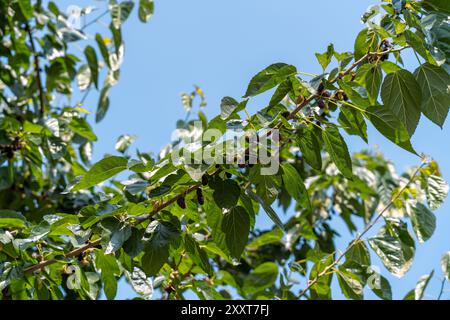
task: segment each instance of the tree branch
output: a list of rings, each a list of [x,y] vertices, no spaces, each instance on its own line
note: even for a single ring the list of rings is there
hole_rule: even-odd
[[[90,242],[87,244],[83,246],[73,250],[64,255],[66,257],[74,257],[79,255],[89,249],[97,246],[101,243],[101,239],[97,239],[97,240]],[[24,269],[24,273],[31,273],[52,264],[56,263],[59,260],[53,259],[49,260],[45,260],[39,263],[31,266]]]
[[[200,188],[202,186],[201,182],[191,186],[181,194],[178,195],[157,206],[149,213],[134,217],[131,217],[136,221],[132,224],[135,226],[151,218],[165,208],[176,202],[179,198]],[[374,223],[368,225],[361,235],[351,244],[333,264],[328,267],[311,282],[305,290],[301,293],[300,297],[306,293],[309,288],[317,282],[319,278],[323,276],[328,271],[341,260],[344,255],[349,251],[356,241],[362,237],[378,220],[382,215],[403,192],[406,188],[406,185],[380,213],[373,222]],[[349,67],[344,73],[346,75],[372,55],[382,55],[390,52],[402,50],[407,47],[403,47],[398,49],[393,49],[378,53],[368,53]],[[85,251],[100,244],[100,239],[85,245],[66,254],[65,257],[71,257],[76,256]],[[37,264],[24,269],[24,272],[29,273],[43,268],[57,262],[57,260],[49,260],[43,261]],[[304,106],[317,97],[317,95],[312,95],[306,99],[292,111],[288,117],[288,119],[292,119],[301,109]],[[218,169],[209,176],[214,176],[220,173],[222,170]],[[407,185],[411,182],[413,178],[417,173],[420,168],[419,166]],[[333,83],[337,81],[337,77],[331,81]],[[266,135],[270,135],[271,131],[269,131]]]
[[[157,206],[149,213],[134,217],[131,217],[136,221],[132,224],[135,226],[151,218],[159,212],[170,205],[176,202],[178,198],[199,189],[203,184],[199,183],[189,187],[188,189],[181,194],[176,196]],[[77,256],[87,250],[100,244],[101,240],[102,239],[98,239],[87,244],[83,246],[73,250],[66,254],[65,253],[65,257],[72,257]],[[37,264],[31,266],[24,269],[24,273],[30,273],[43,268],[49,265],[56,263],[59,260],[53,259],[49,260],[44,260]],[[220,173],[221,169],[218,169],[209,176],[214,176]]]
[[[299,294],[299,298],[305,295],[311,287],[317,283],[319,279],[325,275],[340,262],[345,255],[359,242],[362,238],[378,221],[388,209],[392,206],[395,201],[397,201],[404,192],[409,186],[419,172],[420,170],[427,161],[426,159],[423,159],[421,165],[415,170],[406,184],[389,202],[379,213],[372,222],[368,224],[365,228],[348,246],[338,257],[312,280],[308,284],[304,290]]]

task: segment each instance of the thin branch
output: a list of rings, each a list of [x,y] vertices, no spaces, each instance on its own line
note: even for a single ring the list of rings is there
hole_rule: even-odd
[[[101,241],[101,239],[97,239],[97,240],[90,242],[87,244],[83,246],[73,250],[64,255],[64,256],[68,258],[77,256],[89,249],[95,247],[99,245]],[[39,263],[31,266],[24,269],[24,273],[31,273],[47,266],[55,263],[59,261],[55,259],[50,259],[52,260],[46,260],[42,261]]]
[[[81,29],[82,30],[86,29],[86,28],[95,23],[98,21],[110,11],[108,10],[105,11],[101,14],[89,22],[85,24],[84,25]]]
[[[409,47],[410,46],[405,46],[395,49],[390,49],[385,51],[379,52],[370,52],[366,54],[358,60],[353,63],[346,71],[342,72],[336,77],[332,80],[329,82],[332,84],[336,82],[339,78],[349,74],[357,67],[367,60],[369,57],[376,56],[380,56],[394,52],[398,52],[403,50]],[[317,97],[317,95],[311,95],[310,97],[306,99],[300,104],[291,112],[287,118],[288,119],[293,119],[298,112],[305,106]]]
[[[38,88],[39,98],[39,110],[41,119],[44,115],[45,110],[45,106],[44,91],[42,83],[41,76],[40,72],[41,72],[39,59],[34,42],[32,31],[28,23],[25,26],[26,30],[28,34],[32,52],[34,59],[34,67],[36,74],[36,80]]]
[[[299,299],[306,294],[312,286],[316,284],[319,280],[319,279],[325,275],[340,262],[343,258],[362,238],[378,221],[383,215],[400,197],[414,180],[416,176],[427,160],[425,158],[419,167],[414,171],[409,180],[406,184],[389,202],[379,213],[372,222],[367,225],[360,235],[359,234],[337,258],[321,272],[312,280],[308,284],[304,290],[299,294]]]
[[[158,206],[157,206],[149,213],[134,217],[131,217],[135,220],[133,224],[135,226],[151,218],[165,208],[174,203],[181,197],[198,189],[203,185],[199,183],[190,187],[185,191],[181,194],[176,196],[177,197],[172,198]],[[87,250],[100,244],[101,240],[102,239],[98,239],[76,249],[75,249],[64,255],[66,257],[72,257],[77,256]],[[30,273],[43,268],[49,265],[56,263],[59,260],[53,259],[49,260],[46,260],[39,263],[31,266],[24,269],[24,273]],[[210,175],[215,176],[222,170],[220,168]]]
[[[437,298],[437,300],[440,300],[444,291],[444,287],[446,282],[446,278],[445,275],[442,281],[440,290],[439,294]]]

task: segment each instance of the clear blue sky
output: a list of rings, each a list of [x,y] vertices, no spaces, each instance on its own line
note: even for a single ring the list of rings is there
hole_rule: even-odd
[[[280,62],[293,64],[301,71],[320,73],[321,69],[315,60],[314,53],[324,51],[329,42],[333,42],[337,51],[352,51],[355,36],[362,27],[360,16],[370,4],[378,4],[377,0],[322,0],[310,1],[288,0],[273,1],[265,0],[234,0],[222,1],[200,0],[156,0],[154,18],[147,24],[141,24],[134,13],[124,27],[123,34],[126,47],[120,82],[112,89],[110,110],[102,123],[93,126],[100,140],[94,147],[96,160],[106,153],[114,153],[115,139],[122,133],[136,134],[139,138],[135,144],[140,150],[158,152],[169,140],[177,119],[185,117],[180,101],[180,93],[193,90],[193,84],[199,85],[206,93],[208,105],[205,111],[210,118],[218,114],[220,99],[226,95],[238,98],[243,95],[251,77],[269,64]],[[413,266],[402,279],[393,278],[376,257],[372,263],[380,265],[383,275],[389,279],[393,288],[394,298],[401,299],[414,286],[419,277],[435,269],[436,273],[426,292],[425,298],[436,298],[439,291],[442,274],[439,263],[443,252],[450,250],[450,200],[437,213],[437,229],[433,237],[424,244],[418,245]],[[446,180],[450,180],[449,123],[442,130],[423,118],[412,141],[417,151],[430,155],[439,162]],[[349,138],[351,152],[378,145],[386,157],[394,161],[400,171],[412,165],[417,165],[420,159],[393,145],[370,127],[368,146],[356,138]],[[57,2],[63,10],[69,4],[98,6],[101,13],[106,2],[90,0],[84,1],[65,0]],[[343,224],[337,221],[336,224],[344,236],[337,241],[337,248],[344,248],[350,239]],[[135,296],[131,289],[121,285],[117,298],[126,298]],[[252,102],[250,106],[253,111],[268,101],[268,95]],[[86,102],[86,108],[95,112],[96,96],[92,95]],[[335,298],[343,298],[335,280]],[[96,26],[87,30],[92,36],[100,26]],[[366,298],[376,297],[367,289]],[[415,60],[407,59],[407,65],[415,65]],[[448,290],[442,298],[450,298]]]

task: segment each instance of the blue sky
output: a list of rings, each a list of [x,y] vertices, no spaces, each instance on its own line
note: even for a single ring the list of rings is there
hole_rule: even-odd
[[[276,62],[283,62],[295,65],[300,71],[320,73],[321,69],[314,57],[314,52],[324,52],[328,43],[333,42],[337,51],[352,51],[354,39],[361,28],[360,16],[370,4],[378,4],[377,0],[322,0],[310,1],[288,0],[273,1],[263,0],[235,0],[221,1],[199,0],[183,1],[168,0],[156,1],[154,18],[147,24],[139,23],[135,11],[124,27],[125,57],[119,84],[111,90],[111,101],[110,110],[104,120],[94,128],[100,140],[94,146],[95,158],[100,159],[104,153],[114,153],[115,139],[122,133],[135,134],[139,137],[135,144],[140,150],[158,152],[169,140],[177,119],[185,117],[180,101],[180,92],[191,92],[195,83],[205,91],[208,103],[205,112],[210,118],[218,114],[220,101],[223,96],[231,96],[237,99],[243,95],[251,77],[265,67]],[[383,267],[378,259],[374,259],[374,264],[380,265],[382,274],[390,280],[395,298],[402,298],[414,286],[419,277],[435,269],[436,273],[427,290],[425,298],[436,298],[439,291],[442,274],[439,263],[442,254],[450,249],[448,230],[450,226],[450,200],[437,211],[437,228],[433,237],[426,243],[418,245],[413,265],[410,271],[401,279],[393,278]],[[442,130],[423,118],[412,140],[416,150],[430,155],[439,162],[445,179],[450,181],[450,166],[448,160],[450,153],[448,138],[450,128],[447,123]],[[419,164],[420,159],[395,146],[370,127],[368,145],[356,138],[349,138],[349,146],[352,152],[376,146],[402,171],[409,166]],[[104,1],[65,1],[57,1],[62,10],[72,4],[81,6],[92,5],[99,7],[93,18],[106,7]],[[342,232],[343,237],[337,240],[337,248],[344,248],[350,239],[342,223],[337,221],[336,225]],[[250,110],[254,111],[263,106],[269,100],[267,95],[250,102]],[[126,298],[134,295],[130,288],[121,285],[117,298]],[[95,111],[97,97],[93,95],[86,100],[86,109]],[[92,36],[104,26],[98,25],[86,30]],[[340,291],[335,282],[335,298],[342,298]],[[408,57],[405,64],[413,66],[418,62]],[[375,296],[366,290],[368,299]],[[448,290],[442,298],[450,298]]]

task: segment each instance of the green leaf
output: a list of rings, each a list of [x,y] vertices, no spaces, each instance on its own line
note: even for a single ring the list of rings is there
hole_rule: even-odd
[[[260,197],[251,190],[251,189],[247,188],[245,191],[247,195],[257,202],[259,202],[268,216],[275,224],[277,226],[283,231],[285,231],[284,226],[277,214],[270,205],[269,205]]]
[[[397,277],[401,277],[408,271],[411,266],[415,251],[415,246],[414,241],[409,234],[404,223],[397,221],[393,221],[392,223],[382,228],[378,234],[368,240],[371,247],[380,258],[383,263],[388,270]],[[389,231],[387,228],[393,229]]]
[[[144,249],[144,254],[141,260],[141,266],[146,275],[151,276],[156,276],[161,268],[165,263],[168,259],[169,255],[169,250],[168,246],[157,246],[147,245]]]
[[[441,269],[448,281],[450,281],[450,251],[449,251],[445,253],[444,254],[441,259]]]
[[[268,244],[280,242],[283,236],[283,232],[278,228],[276,228],[272,230],[264,233],[258,237],[253,240],[247,247],[250,248],[257,248]]]
[[[87,46],[84,51],[88,64],[90,71],[91,78],[91,82],[94,83],[96,88],[98,89],[98,84],[99,68],[97,56],[95,50],[92,46]]]
[[[352,102],[355,105],[360,108],[365,109],[369,106],[370,106],[370,103],[368,99],[364,98],[349,84],[344,81],[339,79],[338,83],[340,87],[345,93]]]
[[[176,241],[179,237],[179,231],[177,227],[173,223],[165,221],[161,222],[157,220],[153,220],[147,227],[145,232],[146,238],[145,236],[144,240],[148,240],[148,245],[155,247],[164,247],[168,246]]]
[[[244,98],[256,95],[266,91],[274,87],[279,84],[291,75],[295,75],[297,71],[294,66],[281,63],[277,63],[271,65],[260,72],[252,78],[249,84]]]
[[[219,207],[226,209],[230,209],[236,205],[239,198],[240,192],[240,188],[238,184],[234,181],[230,179],[223,180],[217,177],[210,182],[210,187],[214,190],[213,195],[214,200]]]
[[[322,131],[322,135],[325,145],[325,147],[331,158],[338,168],[343,175],[347,178],[351,180],[353,175],[352,172],[352,162],[349,154],[347,145],[343,138],[340,134],[338,129],[334,126],[327,126],[325,130]]]
[[[321,146],[318,139],[315,134],[314,130],[308,127],[300,131],[299,135],[296,139],[303,156],[308,164],[313,168],[320,171],[322,167]]]
[[[368,285],[375,294],[380,298],[384,300],[392,300],[392,290],[389,282],[386,278],[379,274],[373,271],[372,271],[367,281]]]
[[[278,268],[276,264],[272,262],[265,262],[256,267],[244,280],[243,288],[242,288],[244,292],[248,295],[254,294],[267,288],[271,287],[275,282],[278,276]]]
[[[389,74],[397,71],[402,70],[398,65],[390,61],[382,61],[380,65],[383,70],[386,74]]]
[[[320,53],[316,53],[315,55],[319,63],[322,67],[323,71],[325,71],[328,65],[329,65],[334,54],[334,48],[333,44],[329,44],[327,48],[327,51],[321,54]]]
[[[72,118],[71,122],[69,124],[69,128],[77,134],[91,141],[97,141],[97,137],[90,126],[85,119],[81,118]]]
[[[444,12],[449,15],[450,15],[450,3],[446,0],[424,0],[422,5],[423,5],[424,8],[431,11]]]
[[[221,116],[220,114],[221,119],[226,120],[234,113],[240,111],[238,107],[240,106],[239,102],[234,99],[235,98],[230,97],[226,97],[222,98],[220,107],[221,109]]]
[[[354,49],[354,55],[355,61],[359,60],[360,59],[366,54],[370,51],[375,51],[377,48],[377,41],[375,41],[376,37],[376,35],[374,31],[366,28],[362,30],[361,30],[355,40]]]
[[[104,291],[107,298],[111,300],[116,296],[117,288],[117,280],[114,275],[120,275],[120,270],[115,257],[111,255],[106,255],[100,250],[96,250],[95,253],[96,258],[95,260],[96,268],[100,275],[104,286]]]
[[[363,285],[360,278],[356,275],[348,271],[344,267],[339,267],[337,274],[339,284],[342,292],[348,299],[361,300],[363,299]]]
[[[145,23],[148,22],[153,15],[154,13],[154,1],[152,0],[140,0],[139,3],[139,9],[138,13],[140,21]]]
[[[381,92],[381,96],[385,106],[393,112],[405,125],[410,136],[414,134],[420,118],[421,110],[420,104],[422,99],[421,89],[414,77],[415,76],[408,71],[403,69],[387,75],[382,85]]]
[[[109,108],[109,96],[108,98],[110,88],[112,88],[108,85],[105,85],[102,89],[100,93],[100,97],[98,103],[96,113],[96,117],[95,119],[96,123],[100,122],[104,117]]]
[[[367,137],[367,126],[364,119],[363,115],[360,111],[353,108],[346,107],[345,105],[341,105],[340,112],[338,120],[339,123],[344,129],[348,134],[353,135],[360,136],[366,143],[368,142]]]
[[[1,209],[0,212],[0,228],[25,228],[26,226],[26,218],[19,212],[14,211],[5,209]]]
[[[345,254],[346,261],[343,265],[348,268],[356,264],[362,267],[367,267],[371,265],[370,256],[369,251],[366,245],[363,240],[359,240],[354,244],[353,244],[349,251]]]
[[[371,106],[366,109],[366,115],[377,130],[388,139],[397,145],[406,150],[412,153],[417,154],[413,148],[410,141],[410,137],[408,132],[405,126],[391,110],[386,108],[383,106]]]
[[[120,152],[123,153],[125,153],[129,146],[135,141],[137,137],[135,135],[131,135],[125,134],[119,137],[115,145],[115,149]]]
[[[30,0],[18,0],[18,2],[20,10],[24,17],[28,20],[32,18],[33,16],[33,8]],[[5,12],[4,14],[6,14]]]
[[[239,206],[232,209],[227,213],[223,216],[221,230],[225,234],[225,238],[226,244],[232,256],[239,259],[247,243],[250,230],[250,222],[249,215],[243,207]]]
[[[437,210],[442,204],[446,198],[448,194],[449,190],[449,186],[445,180],[442,177],[434,175],[428,175],[426,179],[426,190],[425,188],[428,204],[432,210]]]
[[[165,221],[161,222],[154,219],[147,227],[144,239],[147,242],[144,248],[144,254],[142,257],[141,262],[142,270],[149,276],[156,276],[169,257],[169,245],[176,243],[180,235],[178,228],[173,224]],[[151,236],[147,239],[147,235]]]
[[[425,59],[430,62],[434,62],[434,59],[430,53],[425,46],[425,43],[423,39],[418,35],[410,30],[405,30],[404,34],[407,44],[411,46],[415,52],[416,52]]]
[[[281,182],[281,178],[277,175],[267,175],[261,174],[261,165],[257,165],[252,167],[250,171],[250,175],[249,179],[251,183],[255,184],[256,188],[256,193],[263,201],[269,205],[274,202],[278,195],[278,190],[280,186]]]
[[[414,75],[421,88],[422,94],[422,100],[421,109],[424,115],[436,124],[442,128],[448,114],[450,105],[450,75],[442,68],[429,63],[425,63],[415,70]]]
[[[310,201],[308,191],[305,186],[302,178],[296,169],[289,163],[284,163],[286,164],[282,164],[282,168],[283,172],[282,177],[285,187],[288,193],[300,204],[305,208],[312,210]]]
[[[326,274],[319,278],[319,279],[310,289],[311,295],[311,299],[331,300],[331,290],[330,286],[333,274],[331,273]],[[317,260],[315,264],[312,267],[309,276],[309,280],[311,281],[314,279],[330,265],[333,263],[333,255],[331,254]]]
[[[107,47],[102,36],[98,33],[97,32],[95,39],[99,48],[104,61],[108,67],[111,67],[110,64],[109,52]]]
[[[186,234],[185,235],[184,239],[185,243],[185,246],[186,250],[193,262],[197,265],[206,273],[210,276],[214,275],[213,274],[213,270],[209,262],[208,257],[206,253],[190,235]]]
[[[274,93],[269,103],[269,107],[275,106],[276,105],[282,101],[291,90],[292,88],[292,84],[290,79],[287,79],[280,83],[280,84]]]
[[[411,206],[408,212],[410,216],[412,222],[413,228],[418,240],[422,243],[426,241],[431,237],[434,232],[436,228],[436,218],[434,214],[426,207],[422,203],[417,203],[415,206]]]
[[[151,299],[151,298],[153,294],[153,285],[151,279],[148,278],[142,270],[136,267],[135,266],[132,273],[128,272],[127,277],[136,293],[140,295],[145,299]]]
[[[371,67],[367,72],[365,78],[365,88],[366,88],[370,103],[374,105],[375,104],[376,104],[379,93],[380,88],[382,79],[382,73],[380,65],[376,64],[371,66]]]
[[[92,187],[105,180],[127,169],[128,159],[124,157],[110,156],[105,158],[94,164],[91,168],[82,178],[79,182],[72,187],[71,192],[75,192],[79,190],[86,189]]]
[[[418,281],[414,290],[414,296],[415,300],[421,300],[423,297],[425,290],[426,289],[428,285],[430,280],[434,274],[434,269],[430,274],[422,276]]]
[[[112,22],[115,29],[119,29],[122,23],[126,21],[130,14],[134,6],[134,2],[132,1],[124,1],[119,4],[115,3],[114,4],[110,4],[110,10],[112,18]]]
[[[113,253],[120,249],[123,245],[130,237],[132,233],[131,230],[131,226],[129,225],[122,224],[118,224],[111,230],[110,231],[111,233],[109,237],[109,240],[106,245],[105,250],[105,254],[108,254]]]

